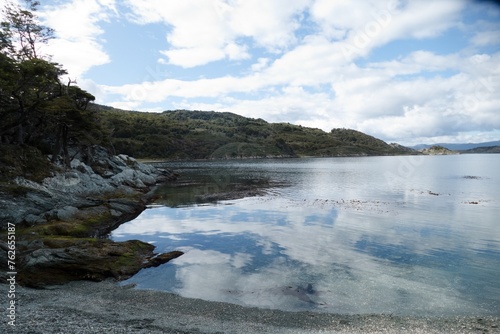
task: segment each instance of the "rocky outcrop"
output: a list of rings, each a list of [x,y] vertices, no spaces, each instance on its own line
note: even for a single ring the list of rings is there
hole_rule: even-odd
[[[419,151],[423,154],[430,155],[452,155],[459,154],[459,152],[450,150],[442,146],[436,145],[421,150]]]
[[[99,148],[93,164],[86,164],[76,158],[71,161],[71,169],[56,171],[52,177],[45,178],[42,182],[35,182],[22,177],[15,178],[10,188],[16,188],[15,196],[5,191],[0,194],[0,220],[16,224],[25,223],[29,225],[45,223],[57,219],[64,221],[74,216],[79,209],[106,205],[104,201],[116,198],[132,198],[143,197],[156,183],[175,179],[176,175],[173,171],[141,163],[132,158],[125,155],[111,156],[103,148]],[[121,213],[129,214],[131,208],[123,208],[129,204],[124,202],[117,211],[117,204],[108,206],[110,215],[117,216]],[[132,209],[138,209],[133,204]]]
[[[90,161],[83,163],[88,158],[76,155],[71,162],[71,170],[55,166],[51,176],[37,182],[21,177],[16,177],[10,184],[0,186],[0,212],[1,230],[5,230],[8,223],[16,225],[16,269],[18,273],[18,282],[25,285],[39,287],[49,284],[56,284],[78,279],[101,280],[108,277],[126,278],[134,274],[142,268],[159,265],[183,253],[177,252],[158,255],[154,253],[154,246],[136,240],[118,243],[104,238],[122,223],[134,218],[144,210],[146,205],[153,197],[153,190],[156,184],[175,179],[177,175],[172,171],[141,163],[125,155],[112,156],[102,147],[95,147]],[[0,258],[7,258],[6,247],[0,247]],[[1,265],[5,266],[8,261],[2,261]]]
[[[30,247],[29,243],[21,247],[22,259],[17,280],[20,285],[41,288],[48,284],[60,284],[75,280],[82,280],[101,281],[110,277],[120,280],[125,279],[133,275],[143,268],[157,266],[183,254],[182,252],[175,251],[154,256],[154,246],[137,240],[133,240],[119,243],[104,239],[53,238],[45,240],[41,246],[38,242],[37,247]]]

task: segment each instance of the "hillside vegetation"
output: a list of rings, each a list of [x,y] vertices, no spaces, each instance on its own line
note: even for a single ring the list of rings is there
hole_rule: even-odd
[[[127,111],[96,105],[92,106],[101,121],[101,125],[110,134],[112,144],[117,152],[140,158],[185,159],[211,159],[313,156],[356,156],[409,154],[407,151],[360,132],[348,129],[334,129],[330,132],[286,123],[269,123],[264,120],[249,118],[226,112],[177,110],[160,113],[151,113]]]
[[[460,151],[461,153],[474,154],[496,153],[500,153],[500,146],[488,146],[486,147],[478,147],[471,149]]]

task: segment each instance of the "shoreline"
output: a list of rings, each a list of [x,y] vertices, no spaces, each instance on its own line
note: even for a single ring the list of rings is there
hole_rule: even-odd
[[[34,180],[20,176],[0,182],[0,270],[0,280],[8,279],[7,272],[17,272],[16,281],[19,285],[41,288],[46,285],[59,284],[74,280],[85,280],[100,281],[107,278],[126,279],[144,268],[157,266],[181,255],[178,251],[158,254],[153,245],[136,240],[115,243],[106,236],[120,225],[137,217],[155,197],[154,192],[157,186],[174,180],[179,176],[173,170],[142,164],[125,155],[112,155],[104,148],[95,145],[93,149],[93,160],[87,164],[82,156],[75,156],[69,169],[57,164],[47,164],[48,172],[44,179]]]
[[[101,282],[75,281],[60,285],[47,285],[43,290],[16,286],[16,328],[8,325],[7,313],[4,309],[0,332],[9,333],[207,333],[408,333],[500,333],[500,316],[465,315],[461,316],[396,316],[385,314],[344,314],[301,312],[290,312],[241,306],[233,304],[186,298],[170,293],[159,291],[133,289],[133,285],[119,286],[115,280],[107,279]],[[36,250],[37,254],[43,251],[43,256],[34,257],[38,262],[32,267],[42,269],[42,260],[53,254],[58,261],[71,250],[78,256],[83,249],[95,250],[94,242],[80,236],[57,235],[44,238],[45,245]],[[98,245],[112,260],[108,261],[124,267],[130,267],[129,253],[130,249],[139,255],[139,262],[133,271],[144,266],[144,259],[153,260],[161,257],[151,257],[152,249],[141,250],[140,243],[128,245],[126,249],[110,248],[107,242],[97,239]],[[128,197],[107,198],[102,205],[123,214],[136,200],[140,203],[139,213],[150,199],[155,184],[150,185]],[[225,199],[240,193],[229,191],[201,198],[206,201]],[[82,262],[89,263],[94,267],[96,258],[101,258],[103,254],[92,254],[92,261],[84,257]],[[129,275],[121,269],[112,268],[112,277]],[[2,296],[8,296],[9,285],[0,284]],[[24,241],[20,238],[19,249],[26,253]],[[31,273],[27,267],[20,267],[20,273]],[[22,237],[37,238],[41,236],[29,234]],[[39,280],[41,275],[37,274],[32,280]],[[56,213],[62,216],[67,210]]]
[[[398,316],[379,314],[366,314],[361,315],[302,312],[288,312],[276,310],[244,307],[239,305],[186,298],[170,293],[150,290],[137,290],[129,286],[119,286],[113,279],[100,282],[76,281],[61,285],[51,286],[41,290],[22,287],[17,287],[16,327],[8,325],[5,311],[0,327],[1,332],[12,333],[190,333],[402,333],[500,333],[500,318],[489,316]],[[1,283],[2,295],[6,293],[8,286]]]

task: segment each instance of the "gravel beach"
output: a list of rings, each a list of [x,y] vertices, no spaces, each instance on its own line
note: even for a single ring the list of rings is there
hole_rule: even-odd
[[[80,281],[41,290],[17,287],[16,292],[17,303],[15,327],[8,324],[6,309],[0,326],[0,333],[245,333],[500,333],[500,317],[445,317],[441,318],[405,317],[386,315],[344,315],[304,312],[286,312],[275,310],[248,308],[231,304],[184,298],[170,293],[134,289],[129,286],[122,287],[109,280],[98,283]],[[7,285],[1,284],[3,305],[6,305]]]

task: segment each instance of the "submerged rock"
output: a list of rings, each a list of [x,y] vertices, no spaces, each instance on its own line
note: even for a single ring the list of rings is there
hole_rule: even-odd
[[[300,285],[295,287],[291,286],[284,287],[282,290],[283,294],[286,295],[292,296],[304,302],[311,303],[315,303],[315,302],[312,298],[316,293],[316,292],[313,287],[312,284],[309,283],[305,288],[301,286]]]
[[[174,259],[184,254],[183,252],[179,251],[173,251],[166,253],[160,254],[149,259],[147,264],[142,267],[146,268],[153,267],[157,267],[163,264],[168,262],[173,259]]]

